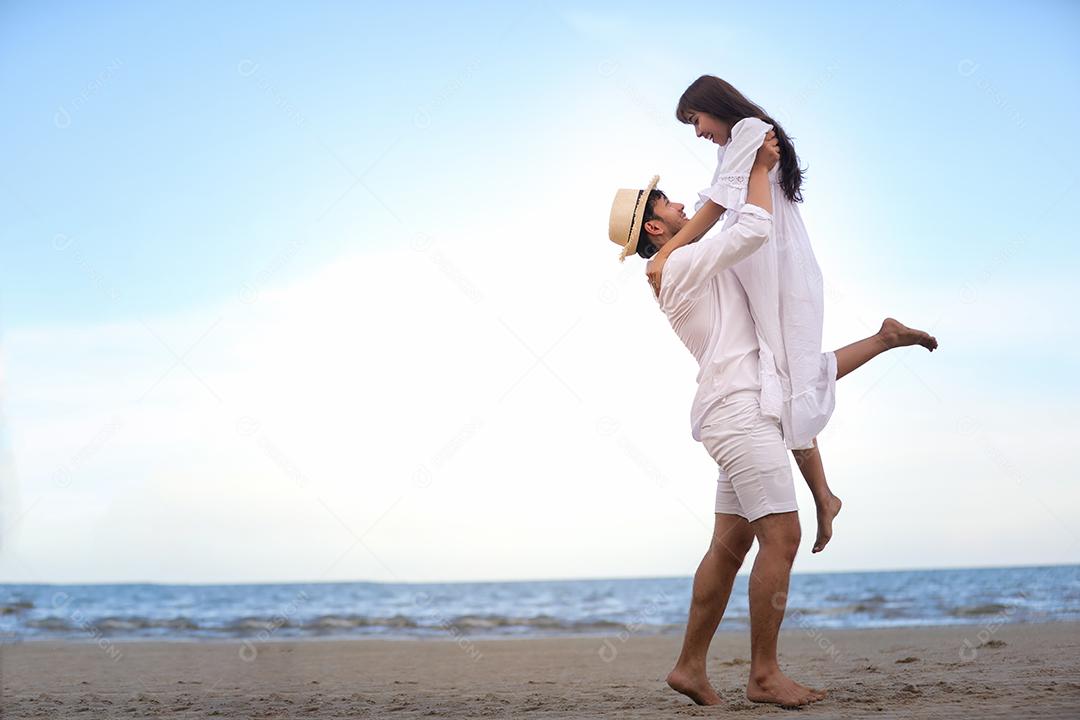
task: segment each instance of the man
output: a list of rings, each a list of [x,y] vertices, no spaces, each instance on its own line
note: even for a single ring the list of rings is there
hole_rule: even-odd
[[[784,612],[791,568],[801,537],[792,475],[779,422],[762,415],[759,408],[758,342],[744,291],[730,268],[766,243],[771,227],[772,202],[767,173],[779,159],[778,143],[772,137],[760,147],[750,176],[746,203],[738,211],[738,221],[727,229],[678,248],[665,260],[653,291],[679,337],[699,361],[698,388],[691,411],[693,434],[725,470],[718,481],[714,532],[710,546],[695,575],[689,619],[680,658],[667,678],[668,685],[703,706],[722,702],[705,673],[708,647],[725,610],[736,575],[755,537],[760,545],[749,583],[751,627],[751,668],[746,692],[748,700],[797,707],[823,698],[826,693],[796,683],[781,672],[777,658],[777,639]],[[655,190],[656,176],[644,191],[619,190],[613,203],[609,228],[610,239],[624,248],[623,255],[635,253],[648,257],[673,237],[687,220],[682,206]],[[648,236],[648,244],[637,248],[641,235]]]

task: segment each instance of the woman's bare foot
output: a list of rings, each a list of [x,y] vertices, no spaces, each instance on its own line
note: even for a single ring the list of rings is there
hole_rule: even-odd
[[[783,707],[797,707],[824,699],[826,692],[804,686],[792,680],[778,670],[768,675],[751,675],[746,692],[747,699],[753,702],[778,704]]]
[[[690,672],[677,666],[669,674],[666,679],[667,684],[673,689],[680,693],[685,695],[699,705],[714,705],[722,703],[722,699],[711,685],[703,668],[698,672]]]
[[[923,331],[907,327],[893,318],[886,318],[881,327],[878,334],[889,349],[918,344],[931,351],[938,347],[937,339]]]
[[[812,549],[813,553],[821,552],[832,537],[832,522],[842,507],[842,502],[837,496],[833,495],[822,505],[818,505],[817,510],[817,534],[815,542]]]

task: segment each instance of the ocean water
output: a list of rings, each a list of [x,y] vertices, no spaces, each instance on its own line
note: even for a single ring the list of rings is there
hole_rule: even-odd
[[[394,584],[364,582],[304,584],[178,585],[140,584],[94,585],[0,585],[0,641],[135,639],[197,640],[201,639],[394,638],[437,638],[680,633],[686,620],[692,577],[511,582]],[[954,624],[984,625],[1080,620],[1080,565],[1017,568],[793,574],[786,616],[805,628],[865,628]],[[719,631],[748,628],[747,576],[739,576]]]

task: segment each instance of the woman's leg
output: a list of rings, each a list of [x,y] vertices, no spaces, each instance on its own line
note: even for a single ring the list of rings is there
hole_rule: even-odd
[[[892,318],[887,318],[876,334],[846,346],[835,351],[837,363],[837,379],[841,378],[884,351],[898,347],[920,344],[932,352],[939,345],[934,337],[923,331],[909,328]],[[832,537],[832,522],[841,509],[842,502],[829,488],[823,467],[816,437],[813,448],[792,451],[800,470],[815,500],[817,520],[817,533],[812,552],[820,552]]]
[[[816,553],[822,551],[832,536],[832,522],[841,509],[842,501],[833,493],[828,485],[817,441],[814,437],[812,449],[793,449],[792,451],[800,471],[814,498],[817,518],[817,535],[811,552]]]
[[[932,351],[938,347],[936,339],[924,331],[909,328],[892,318],[886,318],[878,332],[873,335],[843,347],[835,351],[837,363],[837,379],[841,378],[879,354],[893,348],[918,344]]]

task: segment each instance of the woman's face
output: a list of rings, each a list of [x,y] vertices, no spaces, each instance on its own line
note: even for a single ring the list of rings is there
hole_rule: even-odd
[[[714,116],[703,112],[693,111],[689,116],[698,137],[702,137],[718,145],[724,145],[728,142],[730,135],[730,125]]]

